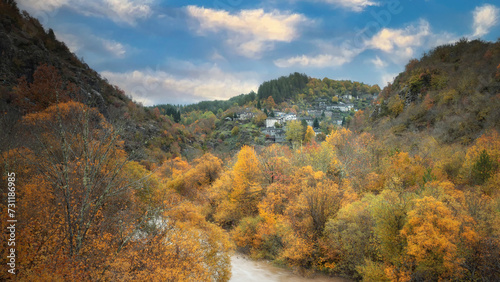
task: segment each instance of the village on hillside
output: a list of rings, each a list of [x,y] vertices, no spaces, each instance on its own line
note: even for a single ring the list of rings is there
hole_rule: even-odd
[[[349,120],[358,110],[370,103],[377,98],[377,95],[365,94],[354,97],[350,94],[339,96],[334,96],[335,102],[325,98],[317,98],[296,113],[288,110],[272,110],[268,113],[264,124],[261,128],[261,132],[265,137],[266,143],[282,143],[287,142],[286,134],[289,122],[294,121],[300,121],[302,125],[312,127],[316,136],[319,134],[329,135],[327,129],[333,126],[340,127],[346,125],[346,120]],[[257,115],[251,106],[240,110],[232,117],[226,117],[226,121],[235,120],[243,122],[249,122]]]

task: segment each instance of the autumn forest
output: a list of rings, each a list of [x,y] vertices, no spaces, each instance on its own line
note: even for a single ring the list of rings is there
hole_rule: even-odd
[[[0,143],[2,266],[0,280],[14,279],[8,268],[15,268],[15,280],[24,281],[228,281],[231,276],[231,256],[237,252],[256,260],[264,259],[308,278],[317,273],[360,281],[494,281],[500,280],[500,43],[462,40],[438,47],[407,63],[406,68],[386,88],[346,80],[320,79],[297,73],[262,83],[257,93],[242,94],[225,101],[209,101],[191,105],[161,105],[146,107],[133,101],[125,92],[112,85],[69,51],[65,44],[57,40],[51,30],[46,31],[36,19],[19,11],[14,1],[0,1],[1,30]],[[268,119],[277,117],[281,113],[298,119],[272,125],[285,133],[281,143],[262,132]],[[331,115],[325,110],[313,113],[324,105],[333,109]],[[15,254],[15,267],[9,266],[11,253]],[[344,105],[352,105],[352,109],[334,111]]]

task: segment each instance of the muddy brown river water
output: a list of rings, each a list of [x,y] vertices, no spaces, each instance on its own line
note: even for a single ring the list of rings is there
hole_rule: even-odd
[[[229,282],[251,282],[255,281],[262,282],[311,282],[349,282],[350,280],[339,278],[332,278],[318,275],[312,278],[306,278],[295,274],[288,270],[273,266],[273,265],[264,261],[254,261],[237,254],[232,256],[231,260],[232,270],[232,276]]]

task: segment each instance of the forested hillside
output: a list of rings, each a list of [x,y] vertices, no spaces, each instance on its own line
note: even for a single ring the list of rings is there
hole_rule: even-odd
[[[235,250],[256,259],[265,259],[308,277],[316,272],[366,281],[499,281],[500,275],[500,43],[463,40],[428,51],[422,58],[411,60],[401,74],[385,88],[354,81],[313,78],[297,73],[264,82],[256,93],[241,94],[226,101],[207,101],[192,105],[163,105],[144,107],[110,84],[73,54],[34,18],[20,11],[13,0],[0,1],[0,129],[0,155],[2,230],[1,239],[6,245],[14,234],[15,244],[2,249],[2,263],[14,270],[19,280],[94,281],[228,281],[231,275],[230,256]],[[263,130],[283,131],[282,143],[271,139]],[[2,281],[12,277],[6,270],[0,274]]]
[[[2,265],[1,280],[17,279],[23,281],[97,281],[101,280],[142,281],[227,281],[231,275],[229,258],[232,245],[226,233],[217,225],[206,220],[200,208],[167,185],[168,174],[164,176],[166,169],[151,171],[159,166],[168,158],[180,153],[171,142],[162,149],[155,141],[168,135],[166,130],[176,131],[175,122],[134,102],[116,87],[109,84],[67,49],[64,43],[57,41],[52,30],[46,31],[38,21],[25,12],[21,13],[14,1],[2,0],[0,4],[0,132],[1,190],[2,198],[1,213]],[[216,177],[211,168],[206,175]],[[181,143],[190,137],[176,138]]]
[[[413,59],[406,66],[405,72],[399,74],[391,84],[383,90],[374,109],[365,112],[362,118],[372,121],[355,128],[361,130],[373,128],[373,131],[385,132],[390,131],[397,135],[405,135],[410,133],[425,132],[445,144],[458,143],[469,145],[483,133],[490,129],[500,127],[500,117],[498,93],[500,92],[500,42],[490,43],[477,40],[469,41],[463,39],[455,43],[437,47],[425,54],[419,59]]]
[[[158,138],[165,137],[165,132],[171,130],[176,141],[178,135],[173,121],[161,117],[151,109],[136,103],[120,89],[116,86],[109,84],[106,79],[102,77],[74,54],[70,52],[65,43],[57,40],[54,33],[51,29],[45,30],[38,20],[27,13],[19,11],[15,1],[1,0],[0,6],[0,111],[4,113],[0,124],[4,137],[1,141],[1,150],[12,147],[19,141],[12,136],[14,121],[24,114],[35,111],[39,111],[56,102],[57,97],[50,93],[57,89],[63,90],[67,95],[59,101],[65,101],[69,99],[97,108],[102,115],[118,129],[125,143],[124,148],[135,160],[141,161],[150,167],[157,165],[163,160],[173,155],[180,155],[179,143],[171,142],[167,145],[157,146],[150,146],[151,143],[157,144]],[[189,136],[180,135],[181,143],[188,144]]]
[[[275,101],[275,102],[280,103],[285,100],[295,98],[305,87],[309,80],[307,76],[299,73],[295,73],[290,75],[289,77],[281,77],[275,80],[268,81],[264,83],[259,87],[257,95],[260,100],[266,99],[271,95]]]

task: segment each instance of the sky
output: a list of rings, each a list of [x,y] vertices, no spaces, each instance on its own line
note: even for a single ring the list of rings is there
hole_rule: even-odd
[[[228,0],[189,1],[151,0],[18,0],[18,6],[40,20],[46,29],[53,28],[57,38],[65,43],[69,49],[109,81],[123,90],[136,101],[148,106],[160,104],[188,104],[206,100],[224,100],[237,95],[257,91],[262,82],[297,72],[304,73],[311,77],[358,81],[383,87],[402,71],[410,59],[419,58],[436,46],[452,43],[462,38],[497,41],[500,36],[500,1],[440,0],[279,0],[257,1]]]

